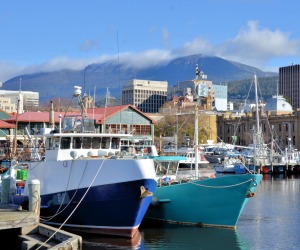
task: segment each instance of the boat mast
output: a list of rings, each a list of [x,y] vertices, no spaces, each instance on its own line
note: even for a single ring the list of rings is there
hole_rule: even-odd
[[[195,140],[195,170],[196,180],[198,177],[198,102],[195,106],[195,130],[194,134]]]
[[[257,77],[258,76],[254,75],[255,94],[256,108],[256,131],[254,131],[254,141],[253,141],[255,149],[255,164],[261,164],[259,165],[265,164],[266,157],[266,153],[267,153],[264,146],[264,142],[262,132],[260,127],[259,114],[258,94],[257,81]]]
[[[259,122],[259,115],[258,108],[259,110],[258,102],[258,98],[257,83],[257,78],[255,74],[254,76],[255,92],[256,108],[256,125],[257,133],[261,132],[260,131]]]
[[[74,91],[73,98],[76,97],[78,98],[78,102],[81,108],[81,119],[82,117],[81,126],[81,132],[84,132],[84,120],[86,117],[86,99],[84,95],[84,98],[81,97],[82,91],[81,92],[82,87],[78,86],[74,86]]]

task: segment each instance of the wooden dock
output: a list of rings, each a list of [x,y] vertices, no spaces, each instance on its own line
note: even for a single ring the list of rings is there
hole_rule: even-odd
[[[29,210],[23,210],[21,207],[4,202],[0,203],[0,250],[31,250],[35,249],[68,250],[82,250],[82,237],[50,226],[39,223],[39,202],[34,202],[35,205],[30,204],[33,199],[29,199]]]

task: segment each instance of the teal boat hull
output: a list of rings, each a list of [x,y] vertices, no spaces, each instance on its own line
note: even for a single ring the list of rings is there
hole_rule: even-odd
[[[181,224],[192,224],[202,226],[222,227],[235,228],[241,213],[245,205],[249,199],[254,196],[254,191],[260,183],[262,179],[262,174],[243,174],[239,175],[232,175],[206,179],[183,183],[158,186],[154,194],[151,206],[148,209],[145,219],[158,220],[166,222]]]

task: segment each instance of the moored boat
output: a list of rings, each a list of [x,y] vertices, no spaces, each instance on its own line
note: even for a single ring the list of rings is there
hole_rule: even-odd
[[[157,185],[153,159],[140,158],[134,155],[122,155],[120,142],[122,138],[130,138],[128,134],[95,133],[93,125],[93,119],[88,118],[85,113],[79,117],[64,117],[62,131],[42,129],[34,135],[30,135],[30,141],[41,142],[44,146],[42,156],[36,147],[28,149],[29,161],[27,156],[24,161],[13,160],[9,175],[11,179],[12,195],[12,203],[21,204],[24,209],[27,205],[28,181],[39,179],[41,186],[41,222],[52,225],[62,226],[77,231],[133,237],[136,233],[141,222],[148,208]],[[75,87],[74,97],[78,97],[80,103],[83,108],[85,103],[80,99],[81,91],[80,87]]]
[[[189,180],[185,179],[174,181],[168,184],[159,181],[159,185],[154,193],[153,200],[146,214],[145,219],[162,221],[171,223],[188,224],[200,226],[235,228],[239,218],[247,201],[254,195],[254,191],[262,180],[262,175],[258,174],[242,174],[238,175],[230,175],[213,178],[209,178]]]

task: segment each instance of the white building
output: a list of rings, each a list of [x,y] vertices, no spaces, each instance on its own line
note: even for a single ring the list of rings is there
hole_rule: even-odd
[[[0,109],[1,109],[9,113],[17,112],[18,107],[17,106],[19,101],[19,113],[22,113],[30,107],[38,107],[39,105],[39,94],[38,92],[26,91],[18,91],[4,90],[0,90]]]
[[[7,113],[11,113],[15,112],[17,108],[16,104],[11,101],[11,98],[10,98],[5,95],[1,95],[0,93],[0,110],[5,111]]]
[[[212,90],[213,90],[215,94],[214,95],[215,98],[214,105],[216,109],[216,110],[221,111],[226,111],[228,110],[227,103],[228,96],[227,95],[227,85],[219,85],[213,84],[212,86]]]

